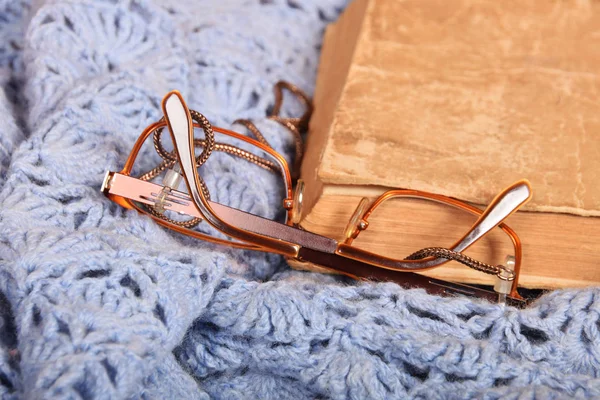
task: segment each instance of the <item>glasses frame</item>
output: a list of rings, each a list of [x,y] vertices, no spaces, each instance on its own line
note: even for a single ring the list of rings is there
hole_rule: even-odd
[[[125,208],[135,210],[150,217],[157,223],[164,227],[195,238],[213,243],[242,249],[260,251],[274,251],[253,243],[239,242],[232,241],[216,237],[171,223],[155,216],[136,204],[132,199],[110,193],[110,191],[104,190],[105,195],[111,200]],[[280,166],[284,180],[286,197],[283,201],[284,208],[286,208],[286,224],[291,226],[291,215],[293,206],[291,173],[290,173],[287,162],[280,154],[271,148],[253,139],[227,129],[211,126],[212,130],[219,133],[245,142],[258,148],[268,154],[275,159]],[[123,168],[119,173],[123,175],[130,176],[136,160],[143,145],[149,137],[157,130],[162,128],[169,127],[167,121],[162,120],[152,124],[145,128],[134,144],[132,149],[125,163]],[[201,125],[197,123],[193,123],[193,128],[204,129]],[[280,254],[286,255],[290,252],[285,251]],[[105,181],[103,188],[107,186]]]
[[[131,198],[110,192],[110,180],[113,173],[108,173],[103,184],[103,192],[114,202],[126,208],[135,210],[148,216],[162,226],[182,234],[213,243],[243,249],[276,253],[283,255],[290,260],[292,265],[311,264],[302,257],[311,252],[302,251],[302,246],[292,241],[271,237],[239,227],[227,222],[214,211],[203,191],[199,190],[201,180],[195,160],[194,128],[203,129],[206,135],[212,135],[213,131],[249,144],[269,155],[278,165],[284,181],[286,197],[283,201],[283,206],[286,211],[286,226],[294,227],[292,216],[295,207],[292,186],[292,177],[287,163],[283,156],[268,146],[258,141],[230,130],[209,125],[203,126],[193,121],[180,93],[174,90],[163,99],[162,106],[165,118],[148,126],[137,139],[123,167],[119,174],[129,176],[141,149],[147,138],[158,129],[167,127],[174,143],[176,157],[182,168],[189,195],[195,207],[204,220],[217,230],[236,241],[216,237],[171,223],[153,215],[140,206]],[[382,203],[393,198],[408,197],[435,201],[470,213],[479,217],[474,227],[484,218],[493,205],[502,201],[501,195],[497,196],[488,208],[484,210],[454,198],[427,192],[405,189],[394,189],[384,193],[372,202],[366,211],[359,216],[359,223],[343,243],[336,241],[335,254],[345,259],[386,270],[390,273],[400,272],[404,274],[436,268],[450,261],[431,257],[418,260],[399,260],[372,253],[352,245],[354,239],[359,236],[360,232],[368,227],[368,218]],[[522,260],[522,244],[515,231],[502,222],[496,225],[508,235],[513,245],[515,262],[513,279],[509,296],[518,300],[522,299],[517,290]],[[168,112],[168,99],[175,99],[187,111],[185,117],[187,125],[174,128]],[[510,186],[504,193],[512,189],[525,186],[529,195],[517,205],[506,217],[531,198],[531,187],[525,179]],[[175,130],[187,129],[187,143],[180,143],[182,139],[173,134]],[[365,278],[328,266],[324,267],[357,278]],[[467,237],[468,233],[452,246],[457,246]],[[480,237],[458,251],[463,251],[477,241]],[[175,124],[182,124],[178,119]]]

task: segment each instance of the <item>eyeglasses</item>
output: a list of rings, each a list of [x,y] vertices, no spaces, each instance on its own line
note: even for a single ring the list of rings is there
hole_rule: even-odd
[[[406,287],[421,287],[433,294],[471,296],[513,305],[523,305],[524,301],[517,291],[522,257],[521,243],[517,234],[502,222],[532,197],[529,181],[521,180],[506,188],[483,210],[451,197],[416,190],[400,189],[387,191],[374,200],[362,199],[347,224],[342,241],[316,234],[303,229],[299,226],[302,210],[304,184],[302,180],[295,180],[284,157],[272,148],[256,126],[249,120],[235,121],[246,127],[257,139],[214,126],[199,112],[188,109],[180,93],[174,91],[167,94],[162,101],[163,118],[147,127],[136,141],[121,172],[107,172],[101,190],[108,198],[122,206],[145,214],[164,227],[195,238],[237,248],[276,253],[285,256],[291,267],[315,271],[335,272],[359,279],[392,281]],[[477,216],[475,222],[459,240],[447,248],[433,247],[424,248],[403,259],[392,258],[366,250],[352,243],[369,225],[369,219],[384,202],[398,198],[415,198],[436,202]],[[281,206],[285,211],[284,222],[279,222],[211,200],[209,190],[198,169],[205,164],[213,152],[224,152],[241,158],[258,167],[281,175],[284,186],[284,198]],[[311,100],[294,86],[284,81],[275,85],[276,103],[269,118],[283,125],[293,134],[296,148],[294,167],[297,172],[302,154],[302,134],[307,128],[312,109]],[[427,277],[417,272],[438,267],[453,259],[478,271],[494,276],[494,291]],[[514,251],[502,265],[492,265],[474,259],[462,253],[497,226],[511,239]],[[152,135],[155,150],[163,160],[157,166],[137,177],[132,177],[132,170],[143,144]],[[288,90],[303,102],[307,110],[301,118],[286,118],[279,115],[283,98],[283,90]],[[162,131],[168,129],[174,147],[173,151],[166,150],[162,143]],[[212,235],[194,228],[203,220],[222,235]],[[232,138],[242,143],[242,147],[216,141],[215,132],[225,138]],[[204,131],[204,138],[195,138],[195,128]],[[160,175],[164,176],[161,184],[152,181]],[[188,192],[178,190],[182,180]]]

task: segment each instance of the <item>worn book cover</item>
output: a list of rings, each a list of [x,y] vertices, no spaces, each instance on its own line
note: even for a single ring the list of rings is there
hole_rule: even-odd
[[[597,260],[600,253],[600,84],[600,3],[545,0],[520,1],[424,0],[388,1],[378,0],[355,0],[326,34],[314,100],[315,106],[301,176],[307,183],[302,227],[341,238],[347,220],[361,196],[373,197],[388,188],[409,188],[447,195],[484,206],[503,188],[522,177],[530,180],[535,194],[531,202],[507,221],[523,240],[524,260],[521,282],[528,287],[557,287],[582,286],[600,282],[600,271]],[[418,202],[405,206],[389,206],[378,230],[366,239],[379,250],[400,258],[416,250],[415,241],[423,242],[417,222],[406,228],[401,222],[408,214],[429,230],[433,245],[448,245],[465,233],[455,227],[468,224],[458,212],[435,220]],[[496,233],[466,252],[484,261],[499,263],[511,250],[510,243]],[[431,271],[434,276],[476,283],[488,283],[489,278],[457,264]]]

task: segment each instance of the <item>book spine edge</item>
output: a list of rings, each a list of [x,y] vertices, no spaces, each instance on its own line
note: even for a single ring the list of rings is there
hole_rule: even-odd
[[[319,170],[322,158],[331,129],[334,124],[339,101],[344,90],[350,70],[368,7],[371,0],[355,0],[344,12],[337,21],[327,27],[324,38],[314,98],[315,110],[310,122],[309,131],[300,175],[305,183],[303,206],[303,217],[309,214],[323,193],[324,183],[320,177]]]

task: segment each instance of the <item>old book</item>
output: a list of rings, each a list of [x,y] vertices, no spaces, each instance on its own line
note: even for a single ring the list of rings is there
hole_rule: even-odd
[[[523,241],[524,261],[521,280],[523,286],[547,288],[587,286],[600,282],[600,55],[600,3],[545,0],[520,1],[468,0],[355,0],[326,32],[314,100],[315,108],[301,174],[306,183],[302,227],[341,239],[345,224],[362,196],[373,197],[390,188],[409,188],[447,195],[479,205],[488,204],[497,192],[520,178],[529,178],[534,191],[533,200],[521,211],[506,220]],[[387,203],[379,215],[377,228],[373,222],[355,243],[389,256],[402,258],[424,246],[448,246],[461,236],[473,219],[460,211],[446,212],[422,201],[400,201]],[[467,251],[469,255],[487,262],[500,263],[513,248],[499,230]],[[491,284],[491,277],[453,263],[427,274],[456,281]]]

